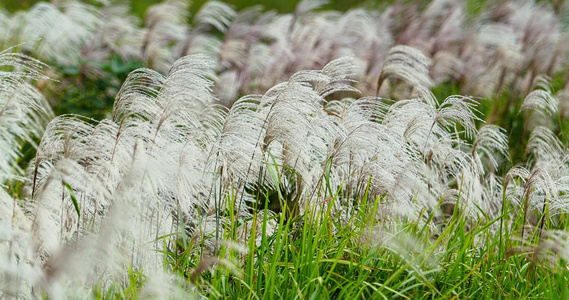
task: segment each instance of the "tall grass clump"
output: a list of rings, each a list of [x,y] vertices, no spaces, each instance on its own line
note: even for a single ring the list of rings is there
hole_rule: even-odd
[[[402,217],[416,219],[426,227],[432,219],[423,213],[437,210],[438,200],[450,191],[463,196],[446,201],[469,216],[476,212],[467,206],[487,208],[486,215],[496,212],[496,192],[485,193],[482,176],[486,165],[477,154],[481,151],[492,159],[495,152],[504,152],[500,129],[488,127],[488,138],[481,135],[475,148],[465,152],[466,143],[457,133],[457,124],[466,129],[467,136],[476,135],[474,101],[465,97],[449,97],[440,104],[433,103],[432,94],[394,103],[378,98],[325,100],[341,92],[359,92],[351,86],[353,58],[342,58],[331,62],[321,70],[298,72],[263,95],[242,97],[230,110],[218,105],[211,91],[213,62],[207,56],[193,55],[177,60],[166,77],[149,69],[140,69],[130,74],[117,96],[113,110],[113,120],[91,121],[79,116],[67,115],[55,117],[47,127],[29,169],[27,190],[34,242],[31,246],[46,273],[40,273],[38,283],[31,283],[54,298],[74,285],[92,285],[110,288],[110,282],[127,285],[132,272],[143,270],[152,274],[171,269],[165,256],[183,256],[215,257],[228,241],[266,247],[266,240],[303,216],[327,213],[326,217],[304,220],[304,226],[322,226],[329,222],[329,236],[351,227],[361,208],[373,214],[368,224],[391,224]],[[89,256],[82,264],[81,275],[60,257]],[[360,207],[362,198],[373,200],[373,209]],[[225,257],[213,260],[233,266]],[[195,249],[194,242],[203,245]]]
[[[427,3],[395,3],[383,11],[358,7],[343,13],[327,10],[325,1],[301,1],[293,14],[278,14],[254,8],[238,12],[222,2],[207,2],[192,15],[185,1],[165,1],[149,8],[141,24],[120,4],[64,1],[58,4],[38,3],[30,11],[1,15],[0,44],[12,47],[0,53],[0,151],[0,209],[0,296],[8,298],[217,298],[404,299],[501,298],[552,298],[568,296],[567,245],[568,181],[566,76],[561,72],[567,62],[563,4],[524,2],[485,3],[476,11],[469,11],[470,1],[434,1]],[[57,95],[64,104],[69,86],[113,102],[92,114],[59,113]]]

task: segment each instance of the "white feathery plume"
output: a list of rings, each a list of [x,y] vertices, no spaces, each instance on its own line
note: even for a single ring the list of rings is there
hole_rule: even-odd
[[[424,102],[416,100],[400,100],[391,105],[382,123],[399,136],[404,138],[409,143],[418,151],[427,155],[425,150],[432,147],[436,140],[440,138],[447,140],[451,139],[450,135],[439,123],[434,121],[436,117],[437,111],[428,104]]]
[[[293,32],[298,30],[302,30],[301,25],[304,18],[309,13],[313,10],[317,9],[327,4],[329,2],[326,0],[301,0],[297,5],[290,21],[290,26],[289,24],[288,30],[289,34]]]
[[[5,45],[10,41],[11,37],[11,32],[14,32],[14,21],[16,21],[17,16],[10,16],[7,11],[3,10],[1,11],[0,12],[0,24],[1,28],[4,28],[5,32],[0,33],[0,48],[4,49],[4,48],[8,47]]]
[[[359,8],[355,8],[344,13],[337,19],[338,33],[336,36],[343,38],[339,39],[334,39],[334,43],[332,49],[337,56],[351,56],[355,57],[356,73],[355,79],[359,82],[354,85],[366,95],[372,95],[377,89],[377,82],[376,78],[380,76],[382,64],[389,50],[393,44],[393,38],[390,29],[391,23],[389,19],[390,10],[388,9],[382,13],[366,10]]]
[[[32,250],[32,236],[29,234],[31,230],[31,222],[20,207],[19,203],[4,191],[0,190],[0,280],[0,291],[4,297],[20,298],[33,298],[32,290],[29,284],[36,281],[41,275],[42,271],[41,266],[34,254]]]
[[[387,195],[385,202],[382,206],[383,211],[398,212],[391,215],[413,215],[415,210],[411,207],[415,205],[409,201],[414,191],[414,181],[419,181],[412,162],[413,158],[412,154],[408,152],[405,146],[393,133],[380,123],[384,113],[388,110],[387,105],[375,98],[364,98],[354,101],[331,102],[325,109],[338,118],[338,124],[341,130],[334,143],[330,155],[332,159],[331,178],[331,184],[335,191],[341,186],[350,193],[346,197],[358,199],[367,189],[371,198]],[[425,198],[421,198],[421,204]]]
[[[516,177],[522,179],[524,183],[530,175],[530,172],[526,168],[521,165],[515,165],[509,170],[504,178],[504,182],[503,183],[506,188]]]
[[[240,80],[238,72],[235,70],[228,70],[219,74],[214,89],[215,94],[219,97],[221,103],[226,106],[229,107],[233,105],[236,99],[238,99],[241,87],[240,84]]]
[[[237,13],[232,22],[228,28],[223,40],[223,44],[220,55],[220,66],[222,69],[234,66],[238,67],[241,73],[246,69],[252,67],[246,61],[252,57],[251,48],[261,45],[260,39],[264,37],[266,28],[274,15],[272,12],[262,13],[260,6],[255,6],[241,11]]]
[[[140,293],[141,298],[150,300],[153,299],[157,300],[164,299],[181,299],[200,298],[200,296],[192,291],[192,287],[185,278],[180,278],[180,276],[162,272],[151,274],[146,274],[144,285]]]
[[[429,69],[431,65],[431,60],[423,54],[420,50],[407,46],[394,46],[389,52],[383,64],[382,71],[378,81],[377,91],[378,93],[384,81],[390,77],[394,77],[407,82],[418,94],[424,101],[433,107],[436,107],[436,100],[430,90],[432,83],[429,73]]]
[[[558,106],[558,102],[556,97],[550,92],[549,88],[545,89],[535,89],[525,97],[520,108],[520,111],[525,110],[534,110],[543,115],[547,114],[551,116],[557,112]],[[548,82],[546,82],[547,86],[548,88]]]
[[[525,64],[531,68],[535,75],[543,73],[550,72],[551,65],[555,65],[556,55],[559,55],[557,44],[560,38],[560,34],[562,26],[560,20],[551,9],[546,9],[543,5],[532,3],[534,1],[523,1],[520,3],[512,3],[514,7],[508,17],[508,22],[512,24],[516,29],[523,33],[523,37],[522,41],[524,45]]]
[[[227,177],[228,182],[232,182],[238,186],[240,181],[247,183],[255,183],[259,178],[263,178],[260,173],[263,166],[264,155],[261,150],[262,142],[265,136],[265,120],[266,116],[260,112],[259,104],[262,96],[258,95],[249,95],[241,98],[233,104],[223,124],[223,128],[210,159],[216,158],[215,156],[220,155],[220,167],[223,167],[223,175]]]
[[[447,126],[449,119],[460,125],[465,129],[467,137],[473,137],[477,132],[475,121],[483,121],[475,113],[479,111],[475,107],[479,103],[470,97],[462,96],[449,96],[439,106],[434,122],[440,122],[443,126]]]
[[[464,84],[463,89],[463,93],[471,94],[479,96],[491,97],[493,92],[498,88],[503,88],[509,81],[508,72],[515,72],[520,68],[520,64],[523,57],[521,50],[522,46],[520,42],[519,33],[515,31],[512,27],[502,23],[497,23],[479,22],[481,23],[470,31],[463,45],[462,55],[460,56],[464,63],[464,68],[462,73]],[[488,59],[492,59],[492,63],[488,65]],[[499,78],[504,75],[503,79]]]
[[[543,126],[539,126],[534,128],[528,140],[525,151],[526,155],[531,154],[536,163],[542,161],[549,162],[553,162],[557,161],[561,159],[565,153],[565,148],[555,134],[551,130]]]
[[[328,2],[327,0],[304,0],[300,2],[299,3],[295,9],[295,15],[302,15],[308,12],[319,8],[329,3]]]
[[[283,164],[295,170],[299,177],[296,184],[311,187],[318,182],[318,178],[323,172],[323,163],[327,160],[328,146],[332,144],[337,130],[328,114],[322,111],[324,100],[320,93],[329,94],[337,91],[353,89],[340,81],[345,81],[350,71],[341,70],[337,68],[349,66],[350,59],[339,59],[330,63],[321,71],[305,71],[295,73],[288,82],[275,86],[264,95],[261,104],[267,115],[267,127],[264,142],[264,148],[270,146],[273,141],[282,144]],[[297,195],[303,190],[297,188]],[[315,82],[315,87],[311,87],[311,82]]]
[[[466,207],[470,207],[469,213],[476,211],[474,204],[485,206],[489,211],[494,205],[494,199],[484,195],[481,178],[482,167],[477,168],[472,164],[477,160],[464,150],[465,143],[458,135],[456,128],[457,123],[470,130],[473,136],[477,132],[474,122],[477,118],[473,112],[474,103],[459,97],[450,97],[437,109],[422,101],[416,100],[401,100],[391,105],[382,123],[392,132],[402,140],[406,141],[409,153],[415,153],[411,157],[412,165],[415,169],[414,181],[410,180],[405,182],[415,182],[413,187],[424,199],[421,203],[422,207],[435,205],[448,189],[450,184],[458,182],[464,183],[465,201]],[[477,145],[478,148],[481,142],[485,144],[482,139]],[[421,208],[416,207],[419,212]]]
[[[471,165],[471,157],[466,153],[460,149],[456,148],[454,144],[457,140],[453,139],[449,140],[445,139],[441,139],[436,141],[431,149],[430,149],[426,158],[428,166],[436,170],[438,176],[434,177],[447,183],[458,178],[463,171],[468,169]]]
[[[390,113],[385,117],[392,129],[395,124],[401,124],[400,128],[395,130],[404,131],[401,135],[414,144],[416,148],[427,159],[426,163],[430,168],[434,168],[439,175],[439,179],[445,182],[450,178],[458,176],[461,171],[470,166],[470,158],[460,148],[463,142],[457,135],[455,125],[447,121],[451,120],[461,125],[473,135],[476,131],[473,120],[477,118],[472,111],[474,104],[467,100],[471,99],[454,96],[450,96],[436,110],[428,105],[417,101],[401,101],[392,106]],[[428,122],[429,118],[424,116],[431,116],[432,123]],[[452,131],[448,131],[447,126],[451,126]],[[421,147],[418,143],[424,143]]]
[[[0,52],[0,67],[14,68],[12,71],[0,71],[0,151],[3,155],[0,160],[0,185],[4,185],[7,180],[21,176],[23,172],[17,164],[20,154],[21,142],[30,143],[33,147],[37,147],[35,140],[40,137],[43,132],[45,124],[49,121],[53,114],[49,105],[43,96],[26,81],[35,79],[46,78],[41,72],[46,65],[34,59],[18,53],[11,53],[12,48]]]
[[[530,171],[523,166],[519,164],[512,167],[507,173],[504,177],[503,184],[504,193],[507,201],[511,202],[517,206],[522,206],[522,199],[524,196],[524,187],[527,180],[530,176]]]
[[[225,33],[236,13],[231,7],[224,3],[216,1],[209,1],[203,5],[193,18],[191,24],[187,24],[188,14],[188,2],[180,1],[168,1],[168,2],[155,5],[149,8],[145,21],[145,25],[148,29],[144,50],[147,55],[150,67],[165,73],[173,62],[185,56],[201,53],[206,53],[212,59],[216,59],[220,56],[222,44],[218,36],[211,32],[214,27],[218,32]]]
[[[74,160],[83,160],[91,154],[85,151],[89,139],[94,127],[89,121],[94,121],[88,118],[77,115],[62,115],[53,119],[47,126],[39,146],[36,158],[36,165],[46,159],[55,161],[62,158],[68,158]]]
[[[34,226],[34,234],[36,235],[38,251],[50,254],[57,250],[60,244],[71,238],[71,234],[78,233],[82,226],[79,222],[81,210],[83,213],[83,221],[92,220],[97,214],[97,208],[102,209],[108,204],[110,194],[99,181],[90,174],[85,165],[97,158],[100,149],[95,149],[90,146],[94,126],[86,122],[86,119],[75,116],[59,116],[49,124],[39,145],[35,160],[30,165],[31,197],[33,202]],[[75,193],[76,199],[72,198],[71,192]],[[98,195],[102,198],[94,198],[93,195]]]
[[[116,122],[121,122],[121,124],[134,118],[133,122],[137,122],[136,118],[148,119],[152,120],[156,119],[156,114],[159,110],[155,102],[159,89],[164,83],[166,78],[158,72],[148,69],[138,69],[130,73],[126,79],[116,97],[113,107],[112,119]]]
[[[232,21],[236,15],[235,11],[228,5],[224,3],[216,1],[207,1],[193,17],[190,27],[186,31],[185,36],[174,48],[175,58],[196,54],[206,54],[210,56],[210,60],[215,59],[217,64],[222,51],[223,44],[218,35],[214,34],[216,30],[225,34]]]
[[[149,7],[145,15],[144,23],[146,27],[152,28],[152,27],[156,26],[161,22],[170,22],[174,23],[179,24],[185,23],[187,17],[188,5],[185,1],[175,0],[169,0],[162,3],[157,4]]]
[[[440,272],[441,268],[439,264],[439,259],[432,253],[425,255],[429,243],[422,240],[417,236],[401,231],[397,227],[383,224],[372,227],[366,230],[365,235],[362,236],[362,242],[371,246],[386,250],[396,255],[409,265],[414,265],[411,267],[420,277],[425,278],[426,274]],[[423,255],[424,259],[418,260],[415,258],[419,255]]]
[[[567,167],[568,156],[562,153],[557,152],[561,146],[556,138],[550,140],[550,136],[547,141],[542,140],[538,143],[534,141],[527,144],[532,144],[532,150],[536,147],[543,147],[550,142],[553,146],[547,146],[546,153],[534,151],[535,159],[532,163],[532,167],[531,172],[521,167],[513,168],[508,173],[505,178],[504,184],[507,185],[514,176],[518,176],[524,180],[523,189],[523,195],[516,189],[510,189],[509,193],[515,195],[511,198],[515,204],[524,208],[524,217],[526,221],[528,212],[535,211],[542,215],[546,213],[549,217],[569,211],[567,193],[569,190],[569,170]],[[541,137],[551,133],[540,133]]]
[[[543,211],[546,202],[557,203],[559,200],[559,191],[554,179],[548,171],[549,166],[545,163],[538,163],[532,170],[524,186],[524,203],[525,214],[529,210],[536,210],[542,213],[546,213]],[[556,211],[551,211],[549,215],[554,215]]]
[[[459,44],[464,42],[464,31],[466,20],[466,9],[462,2],[451,1],[444,1],[445,7],[437,12],[440,15],[429,18],[427,15],[428,8],[423,15],[432,20],[440,20],[441,25],[436,24],[432,30],[437,30],[434,34],[433,51],[438,53],[441,49],[447,49],[455,47]],[[431,4],[432,6],[435,2],[434,0]]]
[[[296,171],[299,176],[308,186],[312,186],[316,169],[320,169],[319,163],[323,161],[327,152],[327,146],[326,138],[330,136],[326,133],[331,129],[326,116],[320,108],[322,98],[314,91],[299,80],[306,79],[316,79],[317,77],[310,78],[308,74],[304,74],[305,78],[293,78],[286,84],[277,86],[266,93],[261,104],[273,102],[267,113],[267,125],[263,146],[265,150],[274,141],[282,145],[283,163]]]
[[[33,6],[31,10],[26,14],[20,37],[21,41],[34,40],[39,40],[40,48],[40,57],[48,59],[53,58],[60,64],[67,65],[71,65],[80,60],[81,56],[81,48],[92,36],[97,27],[101,25],[103,19],[100,19],[98,10],[93,6],[73,1],[69,1],[62,4],[61,9],[48,2],[39,2]]]
[[[350,85],[354,82],[351,78],[355,75],[353,70],[354,66],[354,57],[342,57],[332,61],[321,69],[322,74],[329,77],[328,81],[319,82],[315,87],[315,90],[324,98],[338,91],[347,92],[358,92],[360,91]]]
[[[270,59],[259,55],[259,53],[255,53],[255,49],[263,48],[268,52],[268,47],[260,42],[263,37],[265,29],[274,13],[268,12],[263,14],[259,6],[243,10],[236,14],[223,39],[223,42],[220,48],[218,65],[219,73],[218,80],[215,85],[215,91],[219,98],[225,105],[230,106],[241,94],[252,93],[249,83],[252,78],[253,74],[260,74],[261,72],[256,65],[252,64],[250,60],[255,59],[258,63],[267,64]]]
[[[110,75],[104,67],[112,55],[118,55],[124,60],[136,59],[142,61],[143,29],[138,26],[138,20],[128,15],[128,10],[124,5],[118,4],[91,5],[75,1],[54,1],[53,3],[41,2],[37,3],[28,11],[21,11],[14,14],[10,17],[10,27],[2,27],[0,34],[0,44],[12,46],[22,43],[18,47],[31,55],[59,66],[61,70],[50,70],[50,77],[57,78],[58,75],[62,77],[62,88],[68,86],[72,80],[68,74],[57,74],[70,70],[78,71],[83,79],[99,79]],[[37,87],[43,91],[46,81]],[[50,87],[52,97],[56,92]]]
[[[482,160],[482,156],[485,156],[490,162],[493,169],[497,169],[499,165],[495,155],[499,155],[504,158],[509,159],[508,152],[508,141],[503,128],[495,125],[485,125],[480,128],[472,145],[472,149],[471,153],[476,165],[479,170],[478,173],[484,176],[485,170]]]
[[[54,176],[59,177],[57,169],[54,165],[59,161],[64,160],[80,162],[84,163],[88,158],[96,155],[88,145],[94,126],[86,122],[87,118],[82,118],[78,116],[59,116],[49,123],[43,136],[37,151],[36,157],[30,165],[31,191],[32,200],[40,200],[40,202],[47,200],[54,200],[54,198],[42,196],[53,182]],[[63,212],[54,211],[53,222],[59,222],[57,218],[61,218]],[[57,173],[51,176],[52,171]],[[59,204],[54,207],[60,207]],[[62,178],[59,178],[61,183]],[[71,201],[68,202],[70,206]]]
[[[202,201],[202,206],[208,207],[210,198],[199,199],[200,193],[207,195],[205,186],[211,186],[210,179],[206,179],[199,173],[209,171],[204,169],[206,159],[205,155],[211,151],[212,143],[218,138],[226,114],[224,110],[211,104],[215,99],[211,92],[211,86],[213,81],[207,78],[212,68],[212,61],[200,54],[179,59],[172,67],[168,76],[156,97],[157,113],[148,123],[152,136],[150,168],[155,170],[153,179],[161,196],[172,199],[168,201],[171,207],[180,207],[185,214],[193,208],[193,202]],[[175,191],[172,186],[181,187],[182,191]],[[180,175],[187,179],[185,183],[179,180]],[[176,202],[170,201],[176,198]],[[186,194],[190,190],[194,191]]]
[[[74,246],[68,246],[62,247],[47,257],[44,263],[44,268],[48,270],[35,286],[53,297],[61,297],[70,293],[82,293],[82,290],[67,291],[68,287],[89,285],[92,278],[101,278],[104,285],[106,276],[117,279],[125,270],[126,265],[130,263],[133,268],[138,268],[142,258],[148,255],[146,248],[147,243],[151,238],[147,235],[138,236],[154,223],[158,224],[156,220],[149,222],[154,215],[155,210],[150,210],[151,214],[140,201],[141,196],[150,193],[149,185],[142,180],[146,174],[144,167],[145,156],[140,153],[144,147],[138,142],[133,152],[130,169],[121,180],[121,182],[113,193],[113,205],[105,212],[96,234],[83,237],[74,242]],[[144,259],[146,268],[151,272],[154,270],[152,262]],[[127,256],[117,255],[116,249],[123,249],[122,253],[131,253]],[[83,258],[90,257],[89,261]]]
[[[504,185],[503,184],[503,178],[497,176],[493,173],[490,173],[487,177],[482,184],[483,188],[482,187],[483,194],[482,199],[483,203],[487,205],[486,209],[489,215],[495,218],[501,215],[502,211],[501,212],[502,206],[504,193],[503,192]]]
[[[236,15],[236,12],[228,5],[222,2],[218,1],[207,1],[199,10],[194,17],[194,23],[200,24],[197,26],[205,26],[207,25],[212,26],[224,34]]]
[[[214,61],[206,55],[194,55],[186,56],[177,60],[170,69],[167,80],[164,83],[157,97],[157,104],[165,108],[170,104],[179,102],[183,105],[193,104],[192,101],[204,102],[209,103],[213,102],[215,98],[212,94],[211,89],[215,75],[212,72]]]
[[[503,198],[503,185],[501,179],[492,173],[487,174],[483,179],[478,170],[470,170],[464,169],[457,179],[460,193],[460,199],[456,199],[460,208],[462,213],[467,217],[474,220],[487,219],[493,219],[499,216],[501,212]]]
[[[563,268],[565,260],[569,259],[569,252],[567,252],[569,245],[569,235],[566,230],[548,230],[539,228],[535,228],[535,230],[539,230],[539,235],[540,237],[539,244],[536,245],[530,241],[524,240],[524,244],[528,244],[528,246],[523,248],[528,250],[531,255],[531,262],[534,263],[543,264],[547,267],[553,268],[557,266]]]
[[[181,57],[189,55],[200,54],[206,53],[212,58],[216,59],[221,55],[222,41],[217,37],[208,33],[202,33],[194,30],[194,33],[186,37],[186,42],[178,44],[174,46],[173,50],[175,57]]]
[[[184,40],[188,29],[186,21],[188,17],[188,2],[179,0],[170,0],[165,2],[156,4],[147,9],[144,20],[144,26],[148,29],[144,43],[143,50],[148,62],[148,66],[153,69],[166,73],[175,59],[172,47],[170,45],[173,43],[177,44]]]

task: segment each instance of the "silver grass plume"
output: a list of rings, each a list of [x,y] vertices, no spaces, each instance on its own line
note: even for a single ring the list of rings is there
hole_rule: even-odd
[[[262,142],[265,132],[265,116],[259,112],[260,108],[259,106],[262,96],[258,95],[249,95],[241,98],[233,104],[226,118],[220,135],[213,152],[210,155],[210,159],[218,159],[220,165],[217,167],[223,168],[223,176],[230,182],[232,182],[238,186],[241,180],[241,184],[248,184],[256,182],[261,176],[261,171],[263,167],[262,159],[264,156],[261,150]]]
[[[200,26],[204,26],[209,25],[224,33],[227,29],[236,15],[235,11],[231,7],[226,4],[222,2],[216,1],[208,1],[199,10],[194,17],[194,21]]]
[[[559,161],[566,154],[566,150],[560,141],[550,129],[540,126],[534,128],[528,140],[525,155],[531,154],[530,161],[536,163],[541,161],[550,162]]]
[[[297,5],[293,14],[292,18],[290,22],[289,32],[293,32],[296,26],[300,25],[298,21],[305,15],[309,12],[313,10],[317,9],[327,4],[329,2],[326,0],[301,0]]]
[[[534,110],[539,113],[543,115],[547,114],[551,116],[557,112],[558,108],[558,102],[556,97],[551,93],[548,79],[541,77],[536,78],[537,83],[533,84],[537,87],[525,97],[521,105],[520,109],[521,111],[528,110]]]
[[[215,30],[225,33],[236,14],[232,8],[224,3],[216,1],[209,1],[203,5],[195,15],[191,17],[191,23],[187,24],[186,20],[190,17],[187,12],[188,4],[183,1],[173,0],[151,6],[148,11],[145,18],[145,26],[148,30],[143,48],[150,68],[166,73],[173,62],[184,56],[201,53],[205,53],[215,60],[220,56],[222,43],[216,35]]]
[[[485,171],[476,149],[482,144],[491,148],[480,150],[489,152],[491,161],[496,152],[504,154],[505,149],[505,138],[503,134],[496,133],[492,126],[487,129],[473,147],[475,152],[465,152],[467,144],[458,136],[457,124],[461,125],[469,136],[476,136],[478,132],[474,122],[480,119],[475,114],[475,106],[477,102],[467,97],[457,96],[450,96],[436,108],[420,100],[401,100],[391,105],[385,116],[383,123],[401,138],[406,141],[410,152],[423,159],[413,158],[413,162],[416,172],[415,189],[420,192],[423,199],[422,206],[433,206],[450,189],[449,185],[454,182],[464,189],[462,195],[464,208],[470,207],[475,208],[474,204],[486,207],[490,210],[495,211],[495,197],[484,196],[484,190],[481,188],[484,182],[483,175]],[[469,214],[475,210],[468,208]],[[497,187],[500,185],[492,184]]]
[[[462,126],[466,132],[467,137],[471,137],[477,133],[475,121],[483,121],[475,114],[480,112],[475,108],[479,103],[470,97],[460,96],[448,96],[439,106],[434,122],[439,122],[444,126],[446,126],[448,121],[454,121],[454,123]]]
[[[377,87],[377,94],[379,95],[381,87],[384,81],[391,77],[404,81],[409,85],[411,90],[417,94],[407,93],[410,97],[419,97],[432,106],[436,106],[436,100],[430,90],[432,83],[429,73],[429,69],[431,65],[431,60],[423,54],[420,50],[407,46],[394,46],[389,52],[383,64],[381,75],[379,77]]]
[[[152,191],[145,187],[143,177],[147,176],[144,161],[147,157],[144,152],[143,142],[139,140],[134,147],[129,169],[113,193],[113,204],[106,210],[96,232],[88,233],[83,237],[78,239],[70,245],[65,245],[51,255],[45,258],[43,265],[44,272],[40,278],[34,285],[35,290],[46,292],[50,297],[58,298],[69,296],[81,296],[89,290],[75,288],[91,286],[94,279],[99,284],[106,286],[114,282],[125,280],[124,274],[128,265],[138,269],[138,264],[144,264],[146,270],[153,274],[161,274],[160,268],[154,268],[154,262],[148,258],[141,260],[140,252],[145,252],[148,237],[143,235],[149,224],[143,222],[154,222],[158,220],[148,220],[143,216],[149,213],[147,206],[140,202],[140,198]],[[124,254],[117,256],[117,251]],[[83,257],[90,257],[86,261]]]
[[[499,165],[499,162],[495,155],[499,155],[503,158],[509,160],[508,152],[508,141],[503,128],[495,125],[483,125],[478,131],[478,133],[472,144],[472,155],[475,162],[475,166],[480,171],[476,172],[483,175],[487,172],[481,157],[486,157],[489,161],[491,165],[486,168],[492,168],[489,170],[493,171],[497,169]]]
[[[188,16],[188,4],[186,1],[174,0],[170,0],[149,7],[145,15],[144,21],[144,25],[147,30],[142,49],[150,68],[166,73],[171,65],[174,61],[174,50],[166,45],[173,43],[180,43],[184,38],[187,30],[186,19]]]
[[[567,196],[569,172],[567,165],[567,149],[551,131],[544,127],[536,127],[532,132],[530,137],[526,146],[526,154],[531,154],[528,160],[528,165],[531,166],[531,172],[524,187],[524,207],[526,215],[528,210],[535,210],[543,214],[547,213],[551,216],[568,210],[567,201]]]
[[[225,34],[237,13],[227,4],[217,1],[209,1],[205,3],[193,17],[183,41],[175,47],[175,53],[180,56],[203,53],[205,53],[216,59],[221,55],[222,42],[216,34],[216,31]]]
[[[341,107],[336,103],[332,102],[327,105],[326,110],[336,117],[340,132],[328,154],[331,160],[331,185],[334,190],[338,190],[341,186],[348,191],[342,204],[348,208],[367,191],[371,199],[378,197],[385,197],[381,206],[382,218],[388,218],[400,215],[414,215],[416,204],[410,201],[420,181],[419,172],[414,166],[413,162],[416,158],[394,132],[381,123],[388,109],[387,105],[377,98],[362,98],[354,101],[343,100]],[[422,197],[418,205],[425,205]]]
[[[521,201],[524,195],[524,187],[526,182],[530,175],[530,171],[522,165],[519,164],[514,166],[508,171],[504,177],[503,182],[503,189],[505,198],[504,201],[512,202],[515,206],[521,206]]]
[[[469,165],[467,154],[459,148],[461,141],[456,135],[453,124],[449,121],[453,115],[452,110],[444,110],[445,107],[441,107],[439,111],[428,104],[417,100],[402,100],[391,105],[390,109],[385,118],[384,123],[390,129],[397,132],[400,137],[404,138],[417,153],[421,153],[426,159],[427,166],[437,171],[439,178],[445,181],[450,177],[456,176],[463,169]],[[468,116],[469,113],[461,110],[470,107],[461,105],[456,109],[461,112],[456,119],[460,121],[461,116]]]
[[[62,4],[60,8],[50,3],[40,2],[33,6],[31,10],[26,14],[19,38],[23,41],[32,40],[39,40],[39,57],[43,59],[53,58],[59,63],[65,65],[70,65],[78,61],[81,57],[81,47],[91,38],[95,31],[101,24],[102,20],[100,19],[99,12],[94,6],[72,1],[68,1]],[[29,47],[34,45],[25,47],[35,52],[33,48]]]
[[[302,193],[304,185],[311,187],[316,183],[323,170],[328,148],[332,143],[337,130],[328,114],[323,111],[324,96],[340,91],[353,91],[351,87],[345,83],[349,78],[351,71],[350,67],[352,58],[341,58],[330,63],[320,71],[310,71],[298,72],[291,77],[288,82],[275,86],[264,95],[261,102],[262,112],[266,114],[267,125],[263,145],[264,151],[269,150],[272,143],[282,150],[282,161],[284,165],[295,170],[297,176],[295,180],[297,197]]]
[[[356,74],[354,78],[356,80],[355,87],[362,91],[364,95],[371,95],[377,88],[377,82],[376,78],[380,76],[382,65],[389,50],[393,45],[393,38],[390,28],[391,24],[390,15],[391,11],[388,9],[382,13],[367,10],[359,8],[355,8],[348,11],[340,16],[337,22],[338,32],[337,36],[342,36],[343,38],[334,40],[333,49],[335,55],[342,56],[351,56],[355,57],[355,70]]]
[[[503,161],[509,159],[508,152],[507,138],[502,128],[494,125],[485,125],[480,128],[471,147],[469,160],[470,166],[468,169],[463,169],[460,175],[457,179],[460,193],[460,205],[461,212],[470,217],[477,217],[490,216],[495,217],[499,216],[502,203],[503,191],[505,187],[502,183],[502,178],[494,175],[494,172]]]
[[[250,93],[251,91],[244,92],[243,90],[248,86],[247,82],[251,79],[251,75],[258,72],[255,66],[248,63],[250,53],[254,47],[259,46],[259,41],[263,36],[263,29],[269,21],[272,15],[269,13],[263,14],[260,7],[253,7],[248,9],[243,10],[236,14],[223,39],[219,55],[218,69],[219,75],[214,89],[221,102],[229,106],[242,94]],[[257,59],[262,60],[258,56]]]
[[[42,135],[45,125],[53,115],[50,107],[45,98],[34,88],[30,85],[29,80],[47,79],[41,72],[47,66],[36,60],[21,54],[11,52],[11,48],[0,52],[0,67],[11,69],[13,71],[0,71],[0,152],[3,153],[0,162],[0,183],[3,187],[8,179],[22,179],[23,172],[17,163],[21,155],[20,150],[23,141],[29,143],[34,147],[38,147],[35,140]]]

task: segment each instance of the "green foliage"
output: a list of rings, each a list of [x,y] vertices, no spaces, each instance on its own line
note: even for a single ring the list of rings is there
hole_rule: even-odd
[[[258,1],[252,0],[225,0],[225,2],[233,6],[235,9],[240,10],[253,6],[258,5],[262,6],[265,10],[274,10],[280,13],[293,13],[296,6],[300,1],[299,0],[291,1],[282,1],[262,0]],[[389,4],[393,2],[393,0],[347,0],[331,0],[328,5],[325,6],[326,9],[333,9],[341,11],[345,11],[359,5],[369,5],[373,6]],[[0,8],[4,8],[11,12],[28,9],[41,0],[25,0],[21,1],[13,0],[7,0],[0,3]],[[147,8],[163,1],[157,0],[137,0],[130,3],[131,9],[134,14],[142,18],[144,15]],[[202,5],[208,1],[206,0],[198,0],[194,1],[191,1],[190,11],[194,13],[197,12]]]
[[[48,99],[52,99],[54,113],[57,115],[68,114],[76,114],[85,116],[97,120],[101,120],[105,118],[110,114],[114,101],[115,97],[124,81],[130,72],[138,68],[145,67],[143,62],[131,60],[124,60],[115,55],[110,58],[108,62],[101,63],[93,62],[78,62],[79,65],[62,68],[62,74],[58,79],[62,84],[56,82],[52,83],[53,89],[47,92]],[[97,76],[90,76],[85,70],[92,64],[101,70],[101,74]]]
[[[374,299],[430,299],[475,298],[479,299],[543,298],[556,298],[568,296],[569,290],[565,284],[569,278],[569,271],[563,267],[551,267],[539,255],[540,239],[536,237],[531,245],[523,245],[510,235],[521,228],[523,219],[517,217],[502,237],[491,228],[508,216],[508,212],[496,219],[482,219],[473,223],[462,217],[457,208],[440,227],[438,235],[433,236],[427,223],[408,220],[390,229],[377,222],[374,213],[381,200],[364,197],[349,222],[342,221],[333,211],[335,197],[289,222],[285,222],[284,212],[276,216],[279,223],[278,230],[271,235],[256,241],[253,233],[247,243],[247,252],[238,252],[230,247],[221,247],[218,253],[228,253],[228,260],[237,261],[242,268],[242,274],[236,274],[220,266],[198,276],[196,283],[201,293],[212,299],[349,299],[353,298]],[[174,271],[189,278],[191,270],[195,269],[200,259],[197,255],[189,255],[198,244],[186,241],[179,243],[178,254],[171,252],[166,255]],[[234,232],[245,223],[240,222],[224,230],[223,239],[231,239]],[[268,218],[266,209],[259,212],[262,216],[261,232],[265,233]],[[435,209],[427,216],[430,220],[437,218]]]

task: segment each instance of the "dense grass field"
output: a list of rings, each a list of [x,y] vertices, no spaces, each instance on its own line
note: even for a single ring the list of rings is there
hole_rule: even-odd
[[[1,2],[0,21],[0,297],[24,299],[472,299],[569,299],[569,30],[569,5],[562,1],[379,1],[362,4],[308,0],[250,8],[247,1],[229,2],[173,0],[131,3],[105,1]]]

